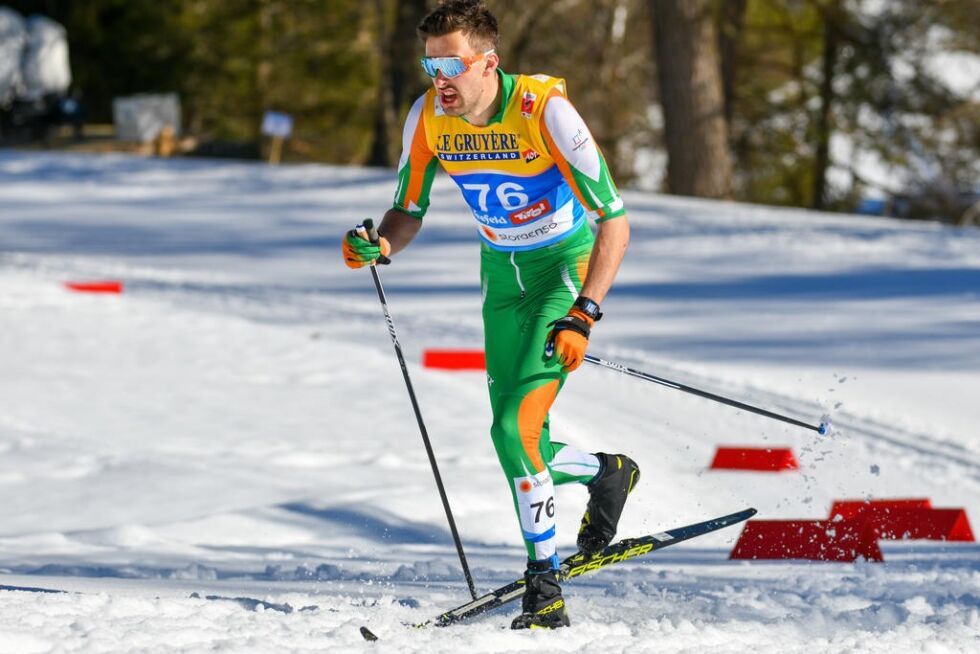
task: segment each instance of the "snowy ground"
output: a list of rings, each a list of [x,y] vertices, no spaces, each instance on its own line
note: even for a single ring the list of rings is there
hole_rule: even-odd
[[[339,258],[339,237],[352,223],[385,210],[395,184],[390,171],[316,166],[292,167],[0,152],[0,641],[0,652],[234,651],[489,652],[521,651],[604,652],[970,652],[980,650],[980,546],[960,543],[883,542],[886,563],[729,562],[736,527],[567,586],[573,629],[552,633],[511,633],[507,611],[447,631],[407,629],[468,597],[369,272],[346,270]],[[754,505],[764,518],[825,518],[834,498],[929,497],[935,506],[964,507],[980,532],[980,231],[627,193],[634,241],[591,347],[600,356],[814,422],[830,412],[839,431],[824,437],[588,365],[571,377],[553,413],[552,432],[584,448],[630,452],[645,474],[622,520],[623,536],[658,531]],[[482,374],[429,371],[418,365],[423,348],[481,346],[476,235],[451,182],[440,177],[421,237],[381,275],[478,588],[483,592],[519,574],[523,554],[509,496],[487,436],[489,417]],[[791,445],[802,465],[796,474],[721,473],[705,470],[717,445]],[[561,546],[570,554],[586,493],[563,487],[558,499]],[[69,294],[62,281],[124,279],[122,296]],[[356,628],[367,623],[383,640],[365,644]]]

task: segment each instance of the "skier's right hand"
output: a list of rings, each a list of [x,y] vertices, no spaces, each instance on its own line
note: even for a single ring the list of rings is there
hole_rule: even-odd
[[[364,224],[359,224],[345,235],[342,246],[344,261],[349,268],[356,269],[376,262],[381,263],[389,263],[388,256],[391,252],[391,247],[387,239],[382,236],[379,237],[377,242],[371,242]]]

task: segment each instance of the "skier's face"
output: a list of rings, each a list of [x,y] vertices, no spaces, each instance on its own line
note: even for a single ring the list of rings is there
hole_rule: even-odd
[[[468,67],[464,72],[452,77],[447,77],[440,69],[432,79],[442,108],[448,116],[467,117],[475,112],[483,111],[493,100],[492,94],[496,91],[494,76],[498,59],[496,54],[488,50],[475,48],[461,32],[454,32],[446,35],[430,37],[426,40],[425,47],[426,57],[459,57]]]

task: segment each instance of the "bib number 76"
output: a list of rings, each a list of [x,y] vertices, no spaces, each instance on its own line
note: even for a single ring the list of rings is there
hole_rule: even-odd
[[[555,513],[554,502],[554,497],[552,496],[545,501],[531,503],[530,507],[536,510],[534,521],[536,523],[540,522],[542,510],[543,508],[548,518],[553,518]]]
[[[520,208],[528,204],[529,198],[522,185],[512,182],[504,182],[496,186],[494,193],[497,200],[503,209],[510,211]],[[489,184],[468,183],[460,185],[464,190],[477,192],[477,203],[481,211],[488,212],[487,200],[493,187]]]

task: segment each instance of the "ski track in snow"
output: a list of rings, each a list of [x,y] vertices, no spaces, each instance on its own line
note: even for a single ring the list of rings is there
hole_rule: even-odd
[[[315,332],[327,331],[330,323],[350,323],[353,319],[365,325],[376,324],[379,310],[375,303],[356,304],[344,299],[325,298],[315,289],[296,290],[286,287],[256,288],[217,284],[200,284],[161,281],[155,271],[141,271],[145,279],[140,280],[140,273],[121,267],[116,273],[138,280],[130,285],[131,290],[166,300],[192,301],[206,310],[219,311],[233,307],[236,312],[251,319],[273,323],[308,323]],[[906,449],[925,459],[934,460],[956,467],[956,478],[966,477],[980,482],[980,453],[972,452],[960,444],[943,441],[923,432],[917,432],[845,411],[835,411],[832,422],[837,432]],[[673,380],[719,394],[743,398],[750,403],[791,416],[815,416],[829,410],[817,402],[803,402],[785,394],[746,386],[729,384],[724,387],[714,378],[673,369],[663,361],[657,361],[638,352],[623,350],[617,360],[641,369],[646,363],[650,369],[661,371],[666,369]],[[398,327],[407,334],[423,331],[433,340],[457,338],[474,344],[482,339],[482,324],[474,320],[468,325],[457,318],[429,314],[399,316]],[[93,273],[83,268],[64,268],[59,272],[68,277]]]
[[[339,265],[339,236],[356,220],[381,213],[394,186],[389,171],[313,166],[289,167],[0,151],[0,363],[0,486],[8,500],[0,515],[0,652],[233,651],[456,651],[969,652],[980,650],[980,547],[966,543],[882,542],[886,563],[728,562],[739,526],[570,584],[567,593],[574,629],[552,633],[509,633],[511,609],[447,630],[407,628],[461,602],[467,595],[370,278]],[[980,237],[975,230],[627,193],[634,241],[593,341],[597,355],[814,423],[829,412],[837,431],[825,438],[597,368],[573,374],[553,413],[553,428],[578,446],[635,452],[645,472],[620,526],[623,535],[659,531],[754,504],[765,518],[825,518],[833,498],[931,496],[935,506],[963,506],[971,519],[980,511],[980,447],[971,426],[980,424],[973,397],[980,388]],[[438,178],[428,224],[416,244],[382,272],[393,315],[480,591],[508,582],[523,566],[509,499],[484,433],[489,419],[482,374],[429,372],[416,364],[424,347],[482,347],[475,237],[450,182]],[[792,445],[801,463],[801,472],[766,476],[704,470],[716,444]],[[561,548],[570,552],[585,493],[577,487],[559,494]],[[66,294],[60,281],[124,278],[121,298]],[[367,623],[383,640],[365,644],[357,631]]]

